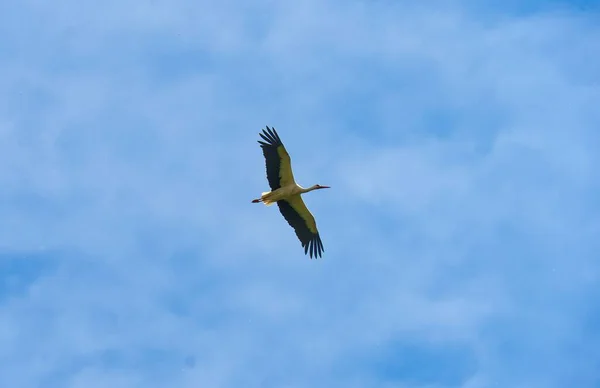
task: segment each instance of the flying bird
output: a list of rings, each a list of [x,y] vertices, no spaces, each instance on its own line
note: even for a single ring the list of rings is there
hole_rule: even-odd
[[[277,203],[280,212],[294,230],[304,249],[305,255],[309,253],[311,258],[321,257],[324,249],[314,218],[302,199],[301,194],[320,189],[330,188],[331,187],[316,184],[308,188],[303,188],[295,182],[291,165],[291,159],[275,129],[267,127],[259,134],[264,141],[258,141],[265,158],[267,178],[271,191],[262,193],[260,198],[252,200],[252,204],[261,202],[267,206]]]

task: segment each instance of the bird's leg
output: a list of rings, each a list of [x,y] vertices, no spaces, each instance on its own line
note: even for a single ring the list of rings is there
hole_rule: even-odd
[[[264,192],[262,193],[260,198],[252,200],[252,203],[256,203],[263,202],[267,205],[268,205],[270,201],[269,199],[272,195],[274,193],[270,191],[268,192]]]

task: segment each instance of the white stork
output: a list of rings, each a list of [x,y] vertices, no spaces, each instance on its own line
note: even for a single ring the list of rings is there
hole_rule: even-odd
[[[307,255],[310,249],[310,257],[321,257],[324,248],[313,216],[301,198],[301,194],[316,190],[330,187],[317,184],[308,188],[304,188],[295,183],[291,165],[291,159],[276,131],[267,126],[260,135],[264,141],[258,141],[262,149],[265,158],[267,178],[271,191],[262,193],[260,198],[252,200],[252,204],[262,202],[268,207],[276,202],[282,215],[293,228]]]

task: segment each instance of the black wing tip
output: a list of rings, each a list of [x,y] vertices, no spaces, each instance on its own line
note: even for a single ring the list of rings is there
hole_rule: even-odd
[[[322,253],[325,251],[323,245],[322,241],[318,233],[313,235],[313,237],[304,244],[303,244],[305,255],[309,255],[310,259],[316,258],[314,259],[322,258]]]
[[[272,127],[266,126],[266,129],[264,129],[258,134],[268,143],[261,143],[261,146],[277,146],[282,145],[281,139],[279,137],[274,127]]]

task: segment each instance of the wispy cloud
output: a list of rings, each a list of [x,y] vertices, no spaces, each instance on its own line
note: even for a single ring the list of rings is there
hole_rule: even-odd
[[[464,1],[421,4],[377,2],[218,3],[179,1],[81,3],[65,0],[53,4],[34,1],[1,5],[0,32],[11,39],[0,41],[0,156],[0,250],[0,383],[17,387],[164,387],[255,387],[591,387],[600,382],[597,293],[598,177],[599,72],[597,10],[562,3],[476,7]],[[248,203],[267,186],[256,133],[265,125],[275,125],[290,152],[299,184],[331,184],[332,191],[305,196],[323,234],[326,252],[323,260],[308,260],[278,210]]]

